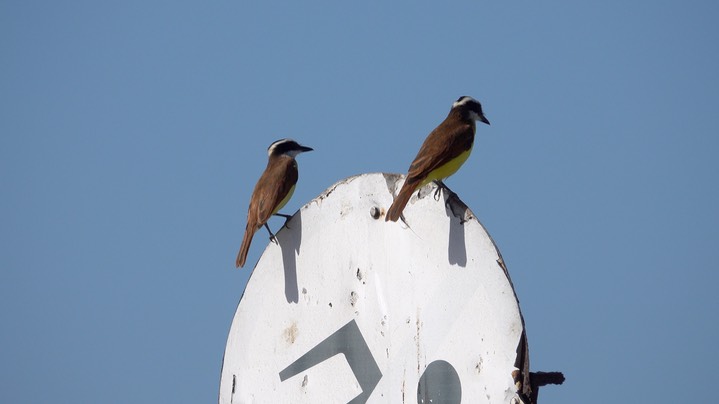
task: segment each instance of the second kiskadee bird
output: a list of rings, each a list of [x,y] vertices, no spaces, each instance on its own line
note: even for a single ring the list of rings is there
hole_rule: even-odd
[[[275,241],[275,237],[267,224],[269,218],[283,208],[290,199],[294,191],[298,178],[298,170],[295,158],[298,154],[313,150],[312,148],[300,145],[296,141],[289,139],[282,139],[272,143],[268,149],[268,164],[254,188],[250,201],[248,212],[246,228],[240,249],[235,263],[238,268],[244,265],[252,239],[256,231],[264,225],[270,234],[271,240]],[[289,218],[290,216],[280,215]]]
[[[387,212],[385,221],[397,221],[402,215],[403,210],[415,190],[433,181],[437,181],[439,186],[443,186],[441,181],[456,172],[469,156],[473,146],[476,128],[475,121],[479,121],[489,125],[489,122],[483,113],[481,104],[470,96],[461,96],[453,105],[446,119],[428,135],[410,166],[403,185]]]

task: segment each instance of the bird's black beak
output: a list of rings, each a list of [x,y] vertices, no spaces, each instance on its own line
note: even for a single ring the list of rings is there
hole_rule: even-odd
[[[301,153],[302,152],[306,152],[313,151],[313,149],[309,147],[304,146],[300,146]]]
[[[490,123],[488,119],[483,115],[480,116],[480,121],[488,125],[490,125]]]

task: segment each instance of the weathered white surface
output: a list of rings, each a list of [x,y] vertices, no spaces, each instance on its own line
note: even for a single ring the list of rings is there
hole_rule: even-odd
[[[228,338],[220,384],[219,403],[331,403],[366,402],[418,403],[418,384],[426,370],[426,401],[476,403],[508,403],[517,398],[512,373],[523,328],[519,308],[512,286],[499,262],[499,252],[480,223],[460,203],[445,207],[445,194],[435,201],[433,184],[428,185],[411,199],[404,212],[409,229],[403,222],[384,222],[384,215],[403,177],[385,174],[367,174],[343,180],[300,209],[286,227],[278,232],[279,246],[270,242],[255,268],[238,307]],[[371,212],[376,206],[381,216],[373,219]],[[448,366],[457,372],[454,378],[445,371]],[[462,224],[456,214],[469,220]],[[364,393],[362,383],[371,387]]]

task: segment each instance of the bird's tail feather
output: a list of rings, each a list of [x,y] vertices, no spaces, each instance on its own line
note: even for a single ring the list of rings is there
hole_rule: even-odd
[[[250,226],[248,223],[238,255],[236,261],[236,267],[239,268],[244,266],[252,239],[257,229],[253,226]]]
[[[400,191],[390,207],[387,212],[385,219],[387,221],[397,221],[400,217],[406,205],[411,197],[417,186],[419,182],[415,180],[411,179],[406,179]]]

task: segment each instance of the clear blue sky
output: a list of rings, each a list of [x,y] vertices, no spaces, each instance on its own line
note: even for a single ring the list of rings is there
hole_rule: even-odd
[[[316,150],[300,157],[300,183],[285,211],[292,213],[339,179],[366,172],[405,172],[426,134],[443,119],[455,98],[467,94],[480,100],[492,125],[480,128],[473,154],[460,172],[447,181],[486,226],[506,259],[526,319],[533,370],[562,370],[568,378],[565,386],[542,389],[540,403],[683,402],[703,397],[718,360],[719,178],[719,3],[714,1],[490,2],[350,2],[2,1],[0,11],[0,402],[216,403],[222,357],[230,323],[250,271],[233,269],[250,193],[266,162],[266,147],[277,138],[292,137]],[[247,257],[250,269],[262,251],[263,235]]]

